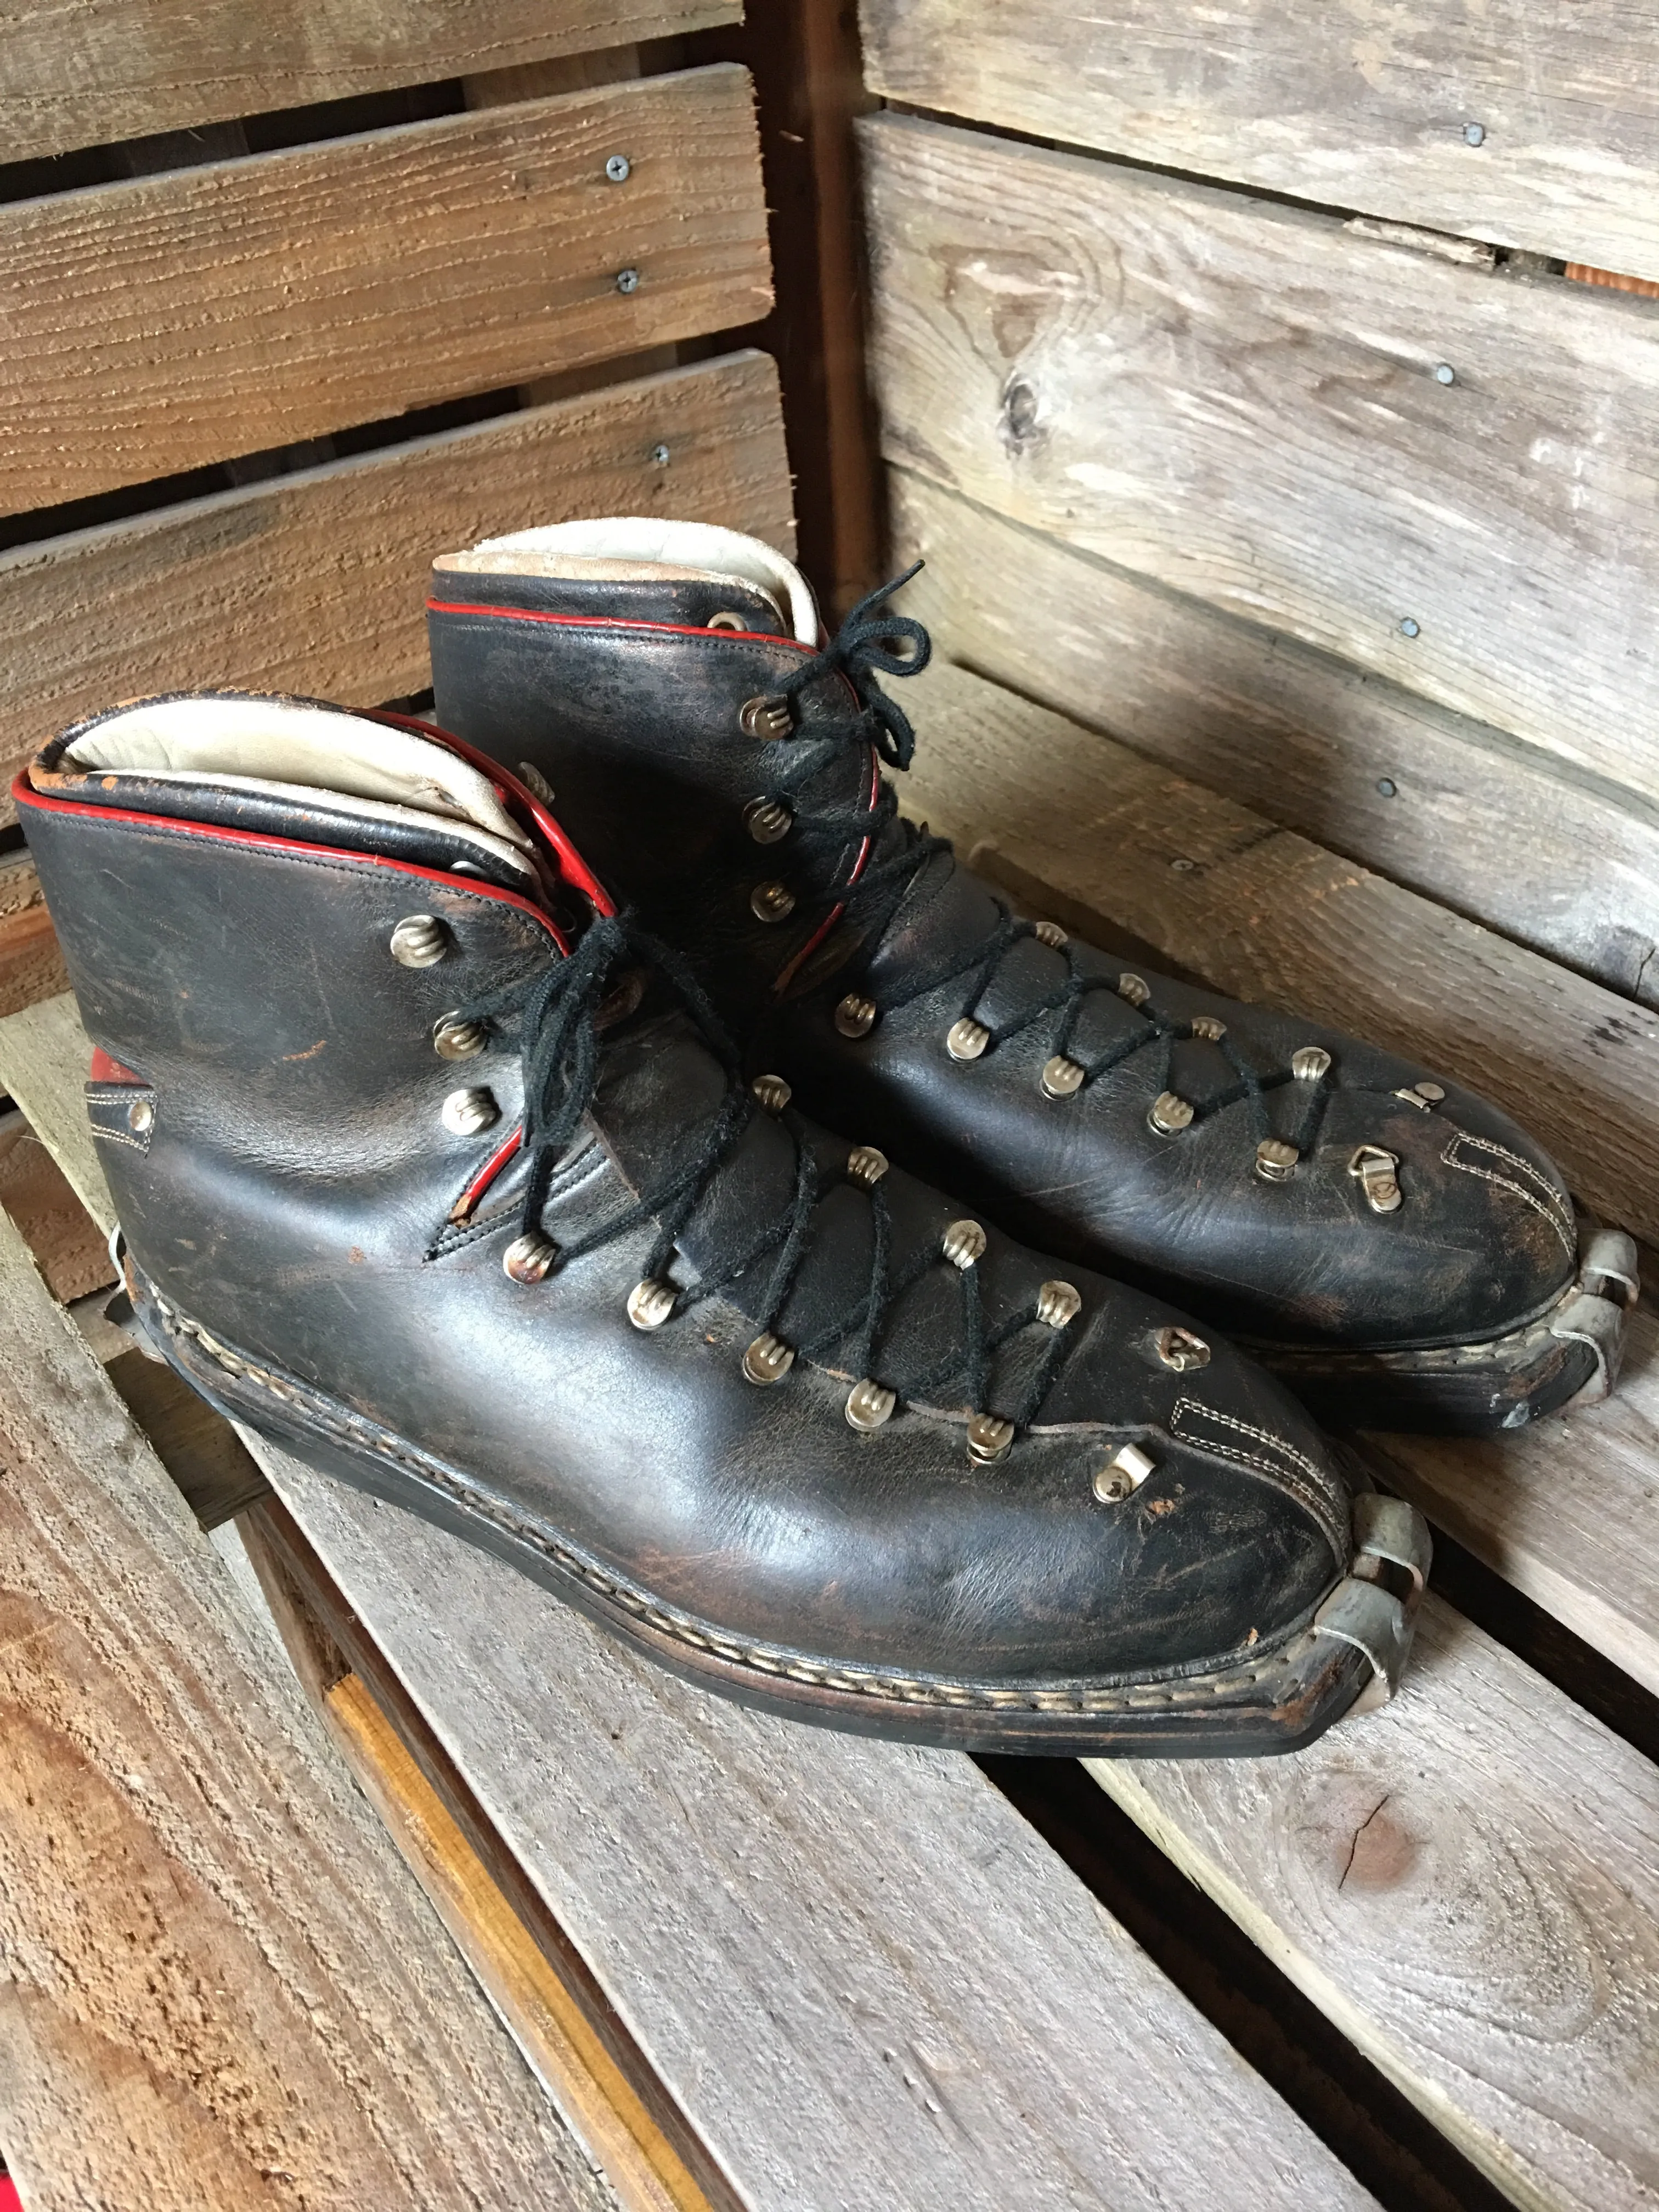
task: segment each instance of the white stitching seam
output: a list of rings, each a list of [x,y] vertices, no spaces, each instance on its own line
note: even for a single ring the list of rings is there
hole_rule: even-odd
[[[1188,1431],[1187,1439],[1217,1455],[1250,1466],[1279,1482],[1322,1517],[1330,1512],[1332,1503],[1329,1487],[1314,1462],[1274,1434],[1195,1400],[1182,1396],[1176,1404],[1170,1424],[1171,1435],[1179,1436],[1183,1414],[1191,1414],[1254,1438],[1295,1464],[1306,1480],[1302,1483],[1288,1466],[1241,1447]]]
[[[1508,1191],[1540,1215],[1557,1234],[1570,1258],[1577,1257],[1577,1244],[1569,1227],[1562,1222],[1559,1196],[1531,1164],[1493,1140],[1480,1138],[1461,1130],[1454,1133],[1442,1154],[1443,1162],[1449,1167],[1477,1176]],[[1533,1191],[1498,1171],[1455,1157],[1460,1146],[1465,1145],[1500,1156],[1529,1176],[1548,1193],[1553,1204],[1547,1206]]]

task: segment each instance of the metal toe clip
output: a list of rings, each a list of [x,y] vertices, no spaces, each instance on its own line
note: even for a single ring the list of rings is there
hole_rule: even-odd
[[[1358,1714],[1386,1704],[1396,1690],[1412,1642],[1431,1556],[1430,1532],[1423,1516],[1403,1500],[1363,1492],[1352,1498],[1352,1523],[1355,1548],[1351,1571],[1315,1614],[1314,1630],[1354,1646],[1371,1662],[1372,1679],[1351,1710]]]
[[[1589,1344],[1595,1355],[1596,1370],[1569,1402],[1576,1407],[1596,1403],[1608,1396],[1617,1382],[1622,1358],[1626,1315],[1639,1295],[1638,1259],[1634,1240],[1624,1231],[1598,1228],[1589,1231],[1582,1240],[1579,1274],[1574,1291],[1556,1311],[1549,1324],[1552,1336]]]

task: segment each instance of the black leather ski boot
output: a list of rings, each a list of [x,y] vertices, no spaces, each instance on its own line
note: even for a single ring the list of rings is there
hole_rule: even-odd
[[[702,526],[623,520],[533,530],[437,562],[429,617],[438,715],[489,755],[544,777],[604,880],[686,954],[726,1020],[833,1125],[867,1135],[1037,1246],[1130,1279],[1229,1329],[1324,1418],[1341,1425],[1480,1431],[1518,1426],[1575,1397],[1602,1395],[1615,1378],[1637,1261],[1628,1237],[1581,1229],[1558,1170],[1506,1116],[1443,1076],[1330,1030],[1138,970],[1040,921],[1020,920],[939,841],[900,819],[884,769],[908,764],[913,732],[874,673],[913,674],[928,657],[922,628],[866,600],[823,650],[811,594],[792,566],[758,542]]]
[[[795,1717],[927,1742],[1026,1751],[1224,1753],[1293,1747],[1399,1671],[1427,1553],[1418,1516],[1350,1478],[1276,1382],[1144,1296],[1032,1256],[885,1162],[799,1119],[775,1075],[745,1083],[717,1019],[678,964],[617,915],[556,826],[521,786],[422,726],[295,701],[226,696],[164,699],[100,716],[48,748],[15,790],[97,1056],[87,1102],[123,1224],[127,1283],[142,1326],[203,1395],[325,1468],[495,1550],[655,1656],[709,1686]]]

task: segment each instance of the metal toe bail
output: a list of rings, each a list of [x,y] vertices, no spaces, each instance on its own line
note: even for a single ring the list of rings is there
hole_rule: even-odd
[[[1361,1492],[1353,1499],[1354,1555],[1350,1572],[1320,1607],[1313,1622],[1314,1631],[1359,1649],[1372,1666],[1372,1678],[1351,1710],[1358,1715],[1388,1703],[1396,1691],[1412,1643],[1431,1558],[1431,1540],[1425,1517],[1402,1499]],[[1399,1595],[1382,1578],[1391,1568],[1407,1586]]]

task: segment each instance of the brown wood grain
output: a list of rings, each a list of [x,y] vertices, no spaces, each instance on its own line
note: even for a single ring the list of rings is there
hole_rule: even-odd
[[[66,989],[68,978],[33,864],[25,851],[0,854],[0,1017]],[[0,819],[15,817],[15,809],[9,797],[0,799]]]
[[[8,0],[0,8],[0,107],[5,114],[5,158],[16,159],[344,97],[682,33],[740,20],[742,0],[495,0],[486,8],[461,0],[280,0],[254,14],[238,0]]]
[[[1472,268],[1346,230],[1336,219],[889,113],[861,125],[875,275],[873,355],[888,456],[946,488],[1139,574],[1335,655],[1651,798],[1659,796],[1659,307],[1620,294]],[[1017,598],[1018,573],[994,583]]]
[[[1167,8],[1152,0],[1032,0],[1015,9],[1001,0],[862,0],[866,65],[872,86],[889,97],[1176,169],[1270,188],[1306,200],[1399,218],[1549,254],[1659,276],[1659,84],[1651,64],[1659,27],[1655,0],[1588,10],[1500,0],[1344,0],[1310,10],[1275,0],[1237,0],[1203,11]]]
[[[923,734],[901,799],[1006,884],[1085,931],[1091,916],[1137,934],[1171,962],[1226,991],[1359,1032],[1477,1088],[1513,1114],[1553,1152],[1580,1199],[1647,1238],[1659,1231],[1659,1012],[1638,1006],[1100,736],[957,668],[935,667],[911,687]]]
[[[0,208],[0,508],[21,512],[395,416],[406,410],[754,319],[770,305],[769,265],[751,88],[746,70],[724,64],[243,160],[221,162]],[[605,163],[620,153],[632,164],[624,183],[608,181]],[[617,278],[637,270],[638,288],[625,295]]]
[[[362,706],[422,690],[430,683],[423,609],[431,560],[436,553],[528,525],[615,513],[664,514],[726,525],[793,550],[790,489],[775,365],[766,356],[748,352],[568,399],[542,408],[0,556],[0,615],[8,637],[6,735],[0,744],[3,781],[58,729],[115,701],[179,687],[291,690]]]
[[[86,1346],[50,1297],[9,1220],[0,1220],[0,2142],[31,2212],[142,2203],[161,2212],[337,2207],[342,2212],[603,2206],[599,2188],[310,1715]]]
[[[1175,769],[1650,1006],[1659,1003],[1659,808],[1344,662],[1136,577],[1046,532],[1026,529],[902,469],[890,479],[897,568],[921,555],[928,564],[904,599],[906,611],[925,617],[950,657]]]

